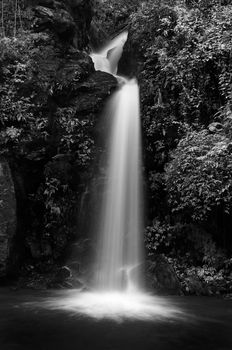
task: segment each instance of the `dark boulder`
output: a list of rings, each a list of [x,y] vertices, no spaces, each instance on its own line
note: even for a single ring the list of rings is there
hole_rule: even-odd
[[[106,98],[110,96],[115,88],[117,87],[117,82],[116,78],[109,74],[101,71],[98,71],[93,74],[84,82],[76,86],[76,96],[72,99],[71,104],[75,106],[76,112],[76,116],[79,117],[84,116],[91,113],[96,113],[103,108]]]
[[[41,6],[37,6],[35,9],[35,13],[37,20],[35,25],[38,31],[39,30],[46,29],[50,29],[59,34],[74,36],[75,30],[75,24],[74,20],[69,12],[62,9],[53,9],[46,7]]]
[[[60,65],[59,69],[57,73],[57,79],[68,89],[73,89],[77,83],[79,83],[86,79],[90,74],[94,73],[94,66],[92,60],[88,54],[84,52],[77,50],[72,50],[70,49],[67,53],[64,61]]]
[[[57,283],[61,283],[73,276],[72,275],[71,270],[66,266],[62,266],[57,272],[55,278]]]
[[[84,290],[85,288],[84,284],[74,275],[73,277],[73,274],[71,270],[68,266],[63,266],[59,268],[53,277],[51,277],[51,278],[47,285],[48,288],[62,288],[69,289],[76,288],[74,289]]]
[[[154,291],[159,294],[166,294],[177,295],[181,294],[181,286],[174,270],[167,260],[163,255],[157,255],[152,257],[152,260],[147,261],[146,272],[147,283],[148,287]]]
[[[57,70],[55,80],[55,85],[54,89],[53,94],[56,99],[58,105],[65,105],[69,104],[70,97],[79,93],[80,88],[80,84],[86,80],[90,75],[94,73],[94,66],[92,61],[90,57],[87,53],[76,50],[69,50],[69,51],[64,59],[60,60],[60,64]]]

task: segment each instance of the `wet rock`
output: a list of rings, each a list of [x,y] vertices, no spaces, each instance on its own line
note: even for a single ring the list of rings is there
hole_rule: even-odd
[[[85,289],[85,285],[77,278],[76,278],[74,279],[73,279],[71,283],[73,288],[81,289],[81,290]]]
[[[16,206],[15,191],[13,182],[10,168],[8,162],[4,159],[0,159],[0,276],[4,276],[7,272],[12,242],[14,236],[16,231],[16,225],[17,221],[16,214]]]
[[[35,13],[37,18],[36,25],[36,29],[40,31],[47,28],[59,34],[64,34],[68,35],[73,36],[75,31],[75,23],[70,13],[62,9],[53,9],[46,7],[41,6],[37,6],[35,9]]]
[[[61,289],[65,288],[72,289],[72,288],[83,289],[84,287],[83,283],[79,279],[76,275],[73,275],[73,273],[71,269],[67,266],[63,266],[59,268],[58,268],[55,274],[51,275],[48,281],[47,282],[47,288],[56,288]]]
[[[124,48],[121,59],[120,59],[118,67],[118,74],[130,77],[138,76],[138,73],[141,69],[140,64],[141,66],[141,59],[142,60],[138,53],[137,46],[138,48],[138,44],[134,42],[133,37],[129,31],[128,39],[124,46]]]
[[[170,265],[165,257],[161,255],[152,256],[152,260],[147,262],[146,270],[146,274],[148,287],[155,291],[157,293],[162,294],[166,294],[177,295],[181,294],[181,287],[179,281],[175,272],[172,266]]]
[[[78,48],[82,49],[88,45],[89,37],[90,26],[92,18],[92,14],[91,1],[89,0],[69,0],[63,1],[65,0],[49,1],[51,0],[35,1],[35,0],[30,3],[34,8],[35,18],[33,27],[37,31],[45,31],[49,30],[54,33],[58,35],[61,39],[67,43],[71,44]]]
[[[44,36],[43,42],[38,42],[38,49],[44,54],[35,56],[34,66],[30,77],[22,87],[20,87],[20,93],[25,96],[29,95],[33,92],[35,96],[35,102],[39,105],[43,106],[44,110],[51,116],[56,110],[57,106],[69,105],[70,100],[77,94],[79,94],[80,86],[90,75],[94,73],[94,68],[93,63],[88,54],[79,50],[70,48],[65,55],[61,48],[56,47],[55,42],[49,42],[49,36]]]
[[[81,263],[78,261],[71,261],[73,262],[69,262],[68,265],[69,267],[72,271],[72,273],[77,275],[80,274],[81,270]]]
[[[75,288],[79,288],[87,290],[92,285],[95,278],[95,273],[96,267],[95,262],[93,258],[96,255],[95,246],[92,239],[81,238],[71,245],[67,251],[67,256],[68,258],[67,265],[72,272],[72,276],[71,281]],[[81,285],[76,284],[80,283]]]
[[[110,38],[100,25],[93,20],[91,23],[90,32],[90,44],[92,49],[97,50],[101,49],[103,46]]]
[[[92,1],[90,0],[68,0],[68,4],[71,8],[71,12],[76,26],[75,35],[73,41],[74,45],[78,48],[82,48],[86,47],[89,43],[89,35],[92,18],[92,4],[91,6]]]
[[[67,279],[69,279],[72,275],[72,273],[70,269],[66,266],[62,266],[57,272],[55,276],[55,279],[56,283],[62,283]]]
[[[98,71],[93,74],[83,83],[76,86],[76,93],[79,93],[72,99],[71,103],[76,109],[76,116],[79,117],[91,113],[95,113],[102,109],[105,102],[106,98],[110,96],[112,92],[117,86],[117,80],[111,75],[104,72]]]
[[[94,73],[94,66],[92,61],[89,55],[84,52],[77,50],[70,50],[64,60],[60,61],[59,69],[57,69],[56,80],[56,89],[54,92],[54,96],[57,100],[57,104],[59,104],[61,98],[63,103],[63,104],[67,103],[67,99],[71,99],[69,98],[79,90],[79,84],[86,80],[90,75]]]

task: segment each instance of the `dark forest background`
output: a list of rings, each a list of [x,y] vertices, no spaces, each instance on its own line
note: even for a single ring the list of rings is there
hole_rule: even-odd
[[[4,283],[17,280],[17,286],[38,288],[57,287],[75,287],[87,283],[93,263],[90,258],[95,248],[94,226],[93,222],[95,203],[93,199],[100,189],[104,176],[104,169],[100,172],[96,160],[105,151],[100,140],[105,130],[99,121],[104,104],[117,85],[115,78],[107,73],[95,72],[89,53],[126,28],[130,32],[119,66],[120,75],[136,76],[140,84],[143,139],[144,186],[146,194],[146,221],[145,238],[147,279],[154,290],[181,294],[228,295],[232,292],[232,79],[232,4],[225,0],[163,0],[141,1],[37,0],[1,0],[0,59],[0,238],[0,273]]]

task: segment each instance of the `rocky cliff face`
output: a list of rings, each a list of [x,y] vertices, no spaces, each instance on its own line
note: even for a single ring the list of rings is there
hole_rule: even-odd
[[[43,0],[35,0],[30,2],[35,12],[34,29],[38,31],[49,31],[54,34],[55,33],[59,38],[61,40],[67,44],[71,44],[78,49],[84,49],[88,44],[88,38],[90,26],[92,18],[91,0],[69,0],[65,1]]]
[[[23,40],[26,47],[25,63],[22,56],[0,62],[1,79],[3,83],[4,97],[8,97],[8,86],[14,87],[13,91],[16,101],[20,101],[24,111],[24,119],[19,119],[16,109],[16,122],[11,120],[6,113],[7,122],[1,135],[5,137],[10,130],[17,130],[19,138],[2,143],[4,157],[9,160],[10,168],[4,165],[4,177],[2,177],[8,197],[6,211],[12,212],[12,223],[1,232],[1,266],[5,270],[5,262],[8,257],[8,248],[11,237],[16,230],[15,198],[11,180],[7,188],[6,178],[11,178],[11,171],[14,181],[18,208],[17,243],[10,258],[19,254],[19,261],[26,267],[22,272],[32,274],[34,270],[42,273],[51,271],[57,261],[63,261],[64,253],[70,241],[84,234],[78,229],[80,200],[86,184],[93,171],[92,162],[97,149],[95,143],[95,130],[99,115],[106,99],[116,87],[117,83],[115,78],[107,73],[95,72],[92,60],[88,54],[88,44],[92,10],[90,0],[68,0],[64,1],[42,0],[29,0],[28,4],[33,14],[32,29]],[[23,73],[15,84],[15,77],[22,67]]]

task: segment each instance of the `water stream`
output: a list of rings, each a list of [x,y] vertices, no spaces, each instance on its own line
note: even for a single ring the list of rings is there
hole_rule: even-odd
[[[95,69],[98,70],[110,73],[111,74],[116,75],[117,73],[118,67],[118,63],[121,57],[123,50],[123,48],[128,36],[128,32],[124,31],[108,43],[99,51],[98,52],[94,52],[90,55],[94,63]]]
[[[142,242],[141,238],[143,225],[141,185],[141,146],[140,123],[139,98],[139,88],[136,79],[128,80],[122,77],[118,77],[121,84],[118,89],[107,103],[107,118],[110,118],[110,122],[111,126],[107,156],[106,177],[106,183],[103,192],[103,200],[101,214],[99,218],[100,227],[97,264],[96,283],[97,288],[103,290],[128,290],[137,290],[141,289],[142,283],[141,273],[142,255]],[[112,43],[106,48],[102,55],[93,55],[96,70],[99,67],[107,71],[111,67],[110,72],[113,74],[117,68],[118,61],[121,55],[126,33],[120,35],[121,41],[116,40],[117,47],[111,49]],[[110,51],[110,55],[106,54]]]
[[[228,301],[217,298],[197,297],[154,297],[152,305],[147,300],[140,304],[132,299],[130,309],[127,308],[128,303],[122,299],[117,302],[122,304],[121,310],[105,298],[105,304],[98,303],[94,294],[78,293],[74,290],[52,291],[34,291],[28,290],[14,291],[7,289],[0,289],[0,308],[1,312],[0,323],[0,350],[90,350],[94,349],[101,350],[223,350],[232,350],[231,328],[232,320],[232,301]],[[104,294],[98,297],[104,300]]]

